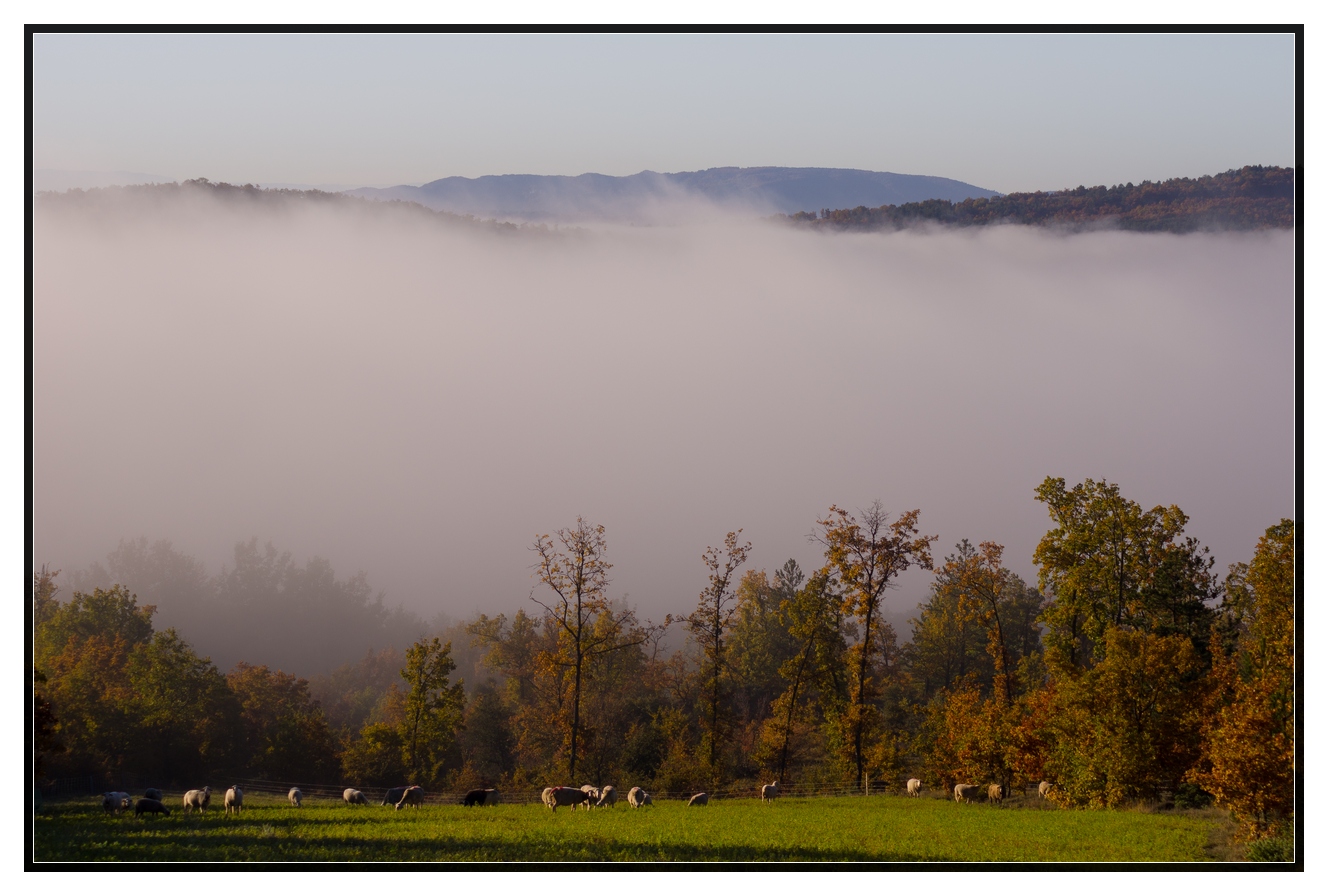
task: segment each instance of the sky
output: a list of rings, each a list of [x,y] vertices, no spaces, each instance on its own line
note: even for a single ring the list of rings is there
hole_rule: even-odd
[[[515,173],[628,175],[642,170],[683,171],[722,166],[845,167],[950,177],[1001,193],[1197,176],[1249,164],[1294,164],[1294,37],[1289,34],[1146,35],[480,36],[412,35],[120,35],[38,34],[33,38],[33,168],[72,171],[127,171],[173,178],[346,186],[417,184],[443,177]]]

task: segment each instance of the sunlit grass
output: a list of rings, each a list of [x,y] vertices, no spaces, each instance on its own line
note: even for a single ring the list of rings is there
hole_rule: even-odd
[[[689,808],[679,802],[663,802],[651,808],[552,812],[539,805],[508,805],[485,808],[433,805],[414,810],[307,803],[303,809],[253,799],[241,817],[227,818],[216,808],[203,817],[175,812],[168,818],[107,817],[93,802],[55,804],[38,811],[35,820],[35,860],[40,861],[964,861],[1204,861],[1215,820],[1199,815],[1101,811],[1035,811],[983,805],[962,806],[940,799],[910,800],[902,797],[782,799],[770,806],[754,800],[718,801],[705,808]]]

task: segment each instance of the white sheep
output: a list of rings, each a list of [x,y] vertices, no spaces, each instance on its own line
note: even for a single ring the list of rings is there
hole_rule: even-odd
[[[288,794],[288,799],[291,804],[297,808],[302,807],[302,792],[297,788],[291,788]]]
[[[346,805],[368,805],[367,799],[361,791],[353,788],[348,788],[343,791],[343,799]]]
[[[183,811],[187,815],[191,808],[196,808],[201,814],[206,809],[210,802],[211,791],[210,786],[206,786],[200,790],[190,790],[185,793],[183,797]]]
[[[594,805],[601,795],[599,789],[591,785],[586,784],[581,786],[580,790],[588,795],[589,799],[587,806]]]
[[[224,799],[224,804],[225,814],[230,815],[233,811],[236,815],[240,814],[244,796],[242,788],[238,785],[234,785],[227,790]]]
[[[760,794],[762,802],[772,802],[779,795],[779,782],[776,780],[768,785],[762,785]]]
[[[1004,787],[1000,784],[996,783],[991,783],[988,788],[988,801],[994,803],[1000,803],[1004,797],[1005,793]]]
[[[617,798],[617,793],[616,788],[612,785],[608,785],[601,789],[599,800],[594,804],[598,807],[612,807],[616,804]]]
[[[400,810],[404,807],[418,807],[423,804],[425,794],[422,788],[417,785],[411,785],[404,790],[399,800],[395,805],[396,810]]]
[[[694,794],[688,801],[688,806],[708,806],[709,794],[705,792]]]
[[[1053,786],[1050,782],[1044,780],[1039,783],[1038,790],[1039,796],[1044,799],[1048,798],[1048,796]]]
[[[907,794],[912,797],[919,797],[922,786],[922,782],[918,779],[912,778],[907,781],[906,788]]]
[[[634,786],[629,790],[628,797],[628,803],[634,808],[639,808],[646,805],[652,805],[653,801],[651,795],[638,786]]]

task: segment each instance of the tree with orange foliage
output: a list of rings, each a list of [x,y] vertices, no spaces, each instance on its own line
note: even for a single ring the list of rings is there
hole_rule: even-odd
[[[1295,622],[1296,526],[1294,520],[1284,519],[1264,532],[1250,566],[1237,565],[1228,578],[1223,620],[1237,631],[1235,650],[1224,656],[1214,634],[1215,662],[1212,677],[1215,685],[1208,711],[1202,762],[1189,777],[1233,812],[1246,839],[1253,840],[1280,835],[1289,827],[1295,810],[1296,749]]]

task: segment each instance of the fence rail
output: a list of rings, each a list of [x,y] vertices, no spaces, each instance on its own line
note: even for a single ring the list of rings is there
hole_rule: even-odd
[[[238,778],[233,778],[212,789],[219,802],[228,786],[239,785],[247,796],[260,796],[285,800],[291,788],[298,787],[305,799],[341,800],[345,789],[354,785],[317,784]],[[94,796],[110,790],[140,792],[154,783],[123,776],[110,780],[97,775],[48,781],[37,787],[42,798],[59,800],[81,796]],[[780,786],[780,797],[864,796],[863,787],[847,785],[792,784]],[[502,802],[508,804],[537,804],[541,802],[542,788],[515,791],[499,788]],[[759,799],[761,784],[737,789],[721,789],[708,792],[712,800]],[[462,801],[467,791],[426,792],[425,804],[454,804]],[[687,800],[698,791],[650,791],[654,800]],[[380,804],[389,788],[357,787],[372,804]],[[869,789],[870,796],[902,792],[902,788],[873,784]],[[629,788],[617,788],[619,801],[625,801]],[[184,790],[167,790],[163,789],[168,796],[182,796]]]

